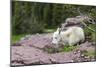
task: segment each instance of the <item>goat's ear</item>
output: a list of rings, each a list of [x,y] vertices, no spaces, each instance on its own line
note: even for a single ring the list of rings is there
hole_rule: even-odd
[[[60,27],[58,31],[60,35],[61,32],[61,28]]]
[[[60,28],[57,28],[57,30],[60,34]]]
[[[58,32],[59,32],[60,35],[60,28]]]

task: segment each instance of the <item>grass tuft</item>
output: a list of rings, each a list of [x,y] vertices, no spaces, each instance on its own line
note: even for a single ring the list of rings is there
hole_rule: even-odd
[[[20,34],[22,35],[13,35],[11,38],[11,42],[14,43],[18,42],[21,38],[25,36],[25,34]]]

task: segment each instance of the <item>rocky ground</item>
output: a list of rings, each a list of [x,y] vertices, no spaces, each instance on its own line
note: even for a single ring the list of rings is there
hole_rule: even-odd
[[[35,35],[31,35],[30,37],[23,39],[22,39],[18,42],[11,45],[11,64],[12,66],[19,65],[31,65],[44,64],[48,64],[63,63],[71,63],[82,62],[95,61],[96,59],[96,57],[92,56],[94,57],[89,56],[84,54],[84,52],[93,51],[95,51],[95,47],[94,43],[87,41],[86,41],[78,46],[73,50],[68,52],[64,51],[55,51],[55,48],[52,47],[55,46],[51,44],[52,37],[51,39],[52,34],[37,34]],[[50,52],[47,50],[49,49],[53,50]],[[60,48],[59,46],[58,50]]]

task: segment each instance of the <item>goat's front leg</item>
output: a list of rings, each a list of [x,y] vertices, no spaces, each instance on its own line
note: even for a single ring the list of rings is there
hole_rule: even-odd
[[[73,43],[69,43],[69,46],[73,46],[74,44]]]

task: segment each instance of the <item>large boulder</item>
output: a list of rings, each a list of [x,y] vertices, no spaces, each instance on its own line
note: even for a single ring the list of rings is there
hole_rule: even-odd
[[[84,28],[85,25],[81,22],[86,22],[90,23],[95,24],[95,21],[91,18],[89,16],[81,15],[83,16],[78,16],[70,18],[67,18],[63,24],[61,26],[62,29],[66,29],[67,27],[74,26],[78,26]]]

